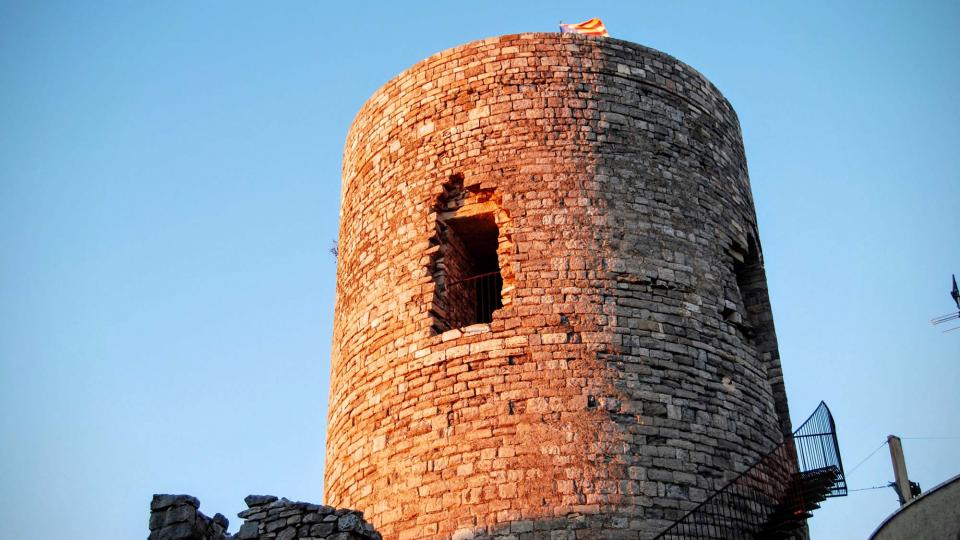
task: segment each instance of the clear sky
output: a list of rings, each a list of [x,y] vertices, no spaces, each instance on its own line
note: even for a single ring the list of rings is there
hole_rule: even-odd
[[[144,538],[152,492],[188,493],[200,497],[205,513],[223,512],[236,526],[247,493],[270,493],[313,502],[321,500],[335,265],[328,249],[336,235],[341,155],[346,131],[363,101],[388,79],[430,54],[474,39],[527,31],[555,31],[558,23],[602,17],[613,36],[664,50],[702,71],[730,99],[742,122],[793,422],[797,425],[824,399],[834,411],[851,489],[877,486],[893,479],[886,447],[854,471],[850,470],[893,433],[906,437],[904,444],[910,476],[926,489],[960,472],[960,331],[944,334],[929,319],[950,312],[949,274],[960,273],[960,2],[624,2],[615,4],[560,2],[341,2],[0,2],[0,514],[5,538]],[[814,539],[864,538],[897,506],[893,490],[881,488],[827,501],[810,522]]]

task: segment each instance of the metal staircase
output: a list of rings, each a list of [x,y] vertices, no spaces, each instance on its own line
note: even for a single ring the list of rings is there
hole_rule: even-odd
[[[804,536],[800,531],[811,514],[825,498],[846,495],[847,489],[832,415],[825,403],[821,402],[818,408],[796,431],[760,460],[656,537],[660,539],[713,539],[730,540],[786,539]]]

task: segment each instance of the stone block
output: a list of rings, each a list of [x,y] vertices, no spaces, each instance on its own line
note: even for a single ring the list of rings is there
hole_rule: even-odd
[[[259,538],[259,526],[257,522],[252,522],[248,521],[241,526],[236,536],[236,540],[254,540]]]
[[[277,496],[267,495],[248,495],[244,500],[248,507],[251,508],[262,506],[272,503],[278,500]]]

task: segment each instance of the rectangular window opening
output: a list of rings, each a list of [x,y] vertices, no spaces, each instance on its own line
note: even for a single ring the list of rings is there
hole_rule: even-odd
[[[503,284],[497,252],[499,237],[499,230],[492,214],[480,214],[472,216],[448,219],[445,223],[448,228],[445,245],[440,247],[443,251],[445,292],[444,296],[449,328],[457,328],[478,323],[488,323],[492,321],[494,311],[502,307],[501,295]]]
[[[765,275],[755,243],[751,240],[749,249],[742,256],[742,260],[734,259],[734,270],[739,297],[741,313],[739,326],[741,330],[748,339],[753,340],[761,323],[761,317],[766,305]]]

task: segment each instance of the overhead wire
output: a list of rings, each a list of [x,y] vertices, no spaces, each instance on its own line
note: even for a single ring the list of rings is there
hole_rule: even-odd
[[[933,437],[898,437],[902,440],[960,440],[960,436],[935,436]],[[875,454],[885,445],[889,442],[886,440],[882,443],[868,455],[854,466],[847,474],[849,475],[871,458]],[[888,483],[888,484],[864,488],[848,489],[848,492],[854,492],[881,489],[892,487],[893,483]]]
[[[887,485],[882,485],[864,488],[850,489],[848,489],[848,492],[864,491],[869,490],[883,489],[891,487],[891,484],[885,484]]]
[[[858,468],[873,456],[878,451],[885,445],[887,444],[887,440],[884,440],[880,445],[867,456],[856,465],[848,472],[845,474],[851,474]]]

